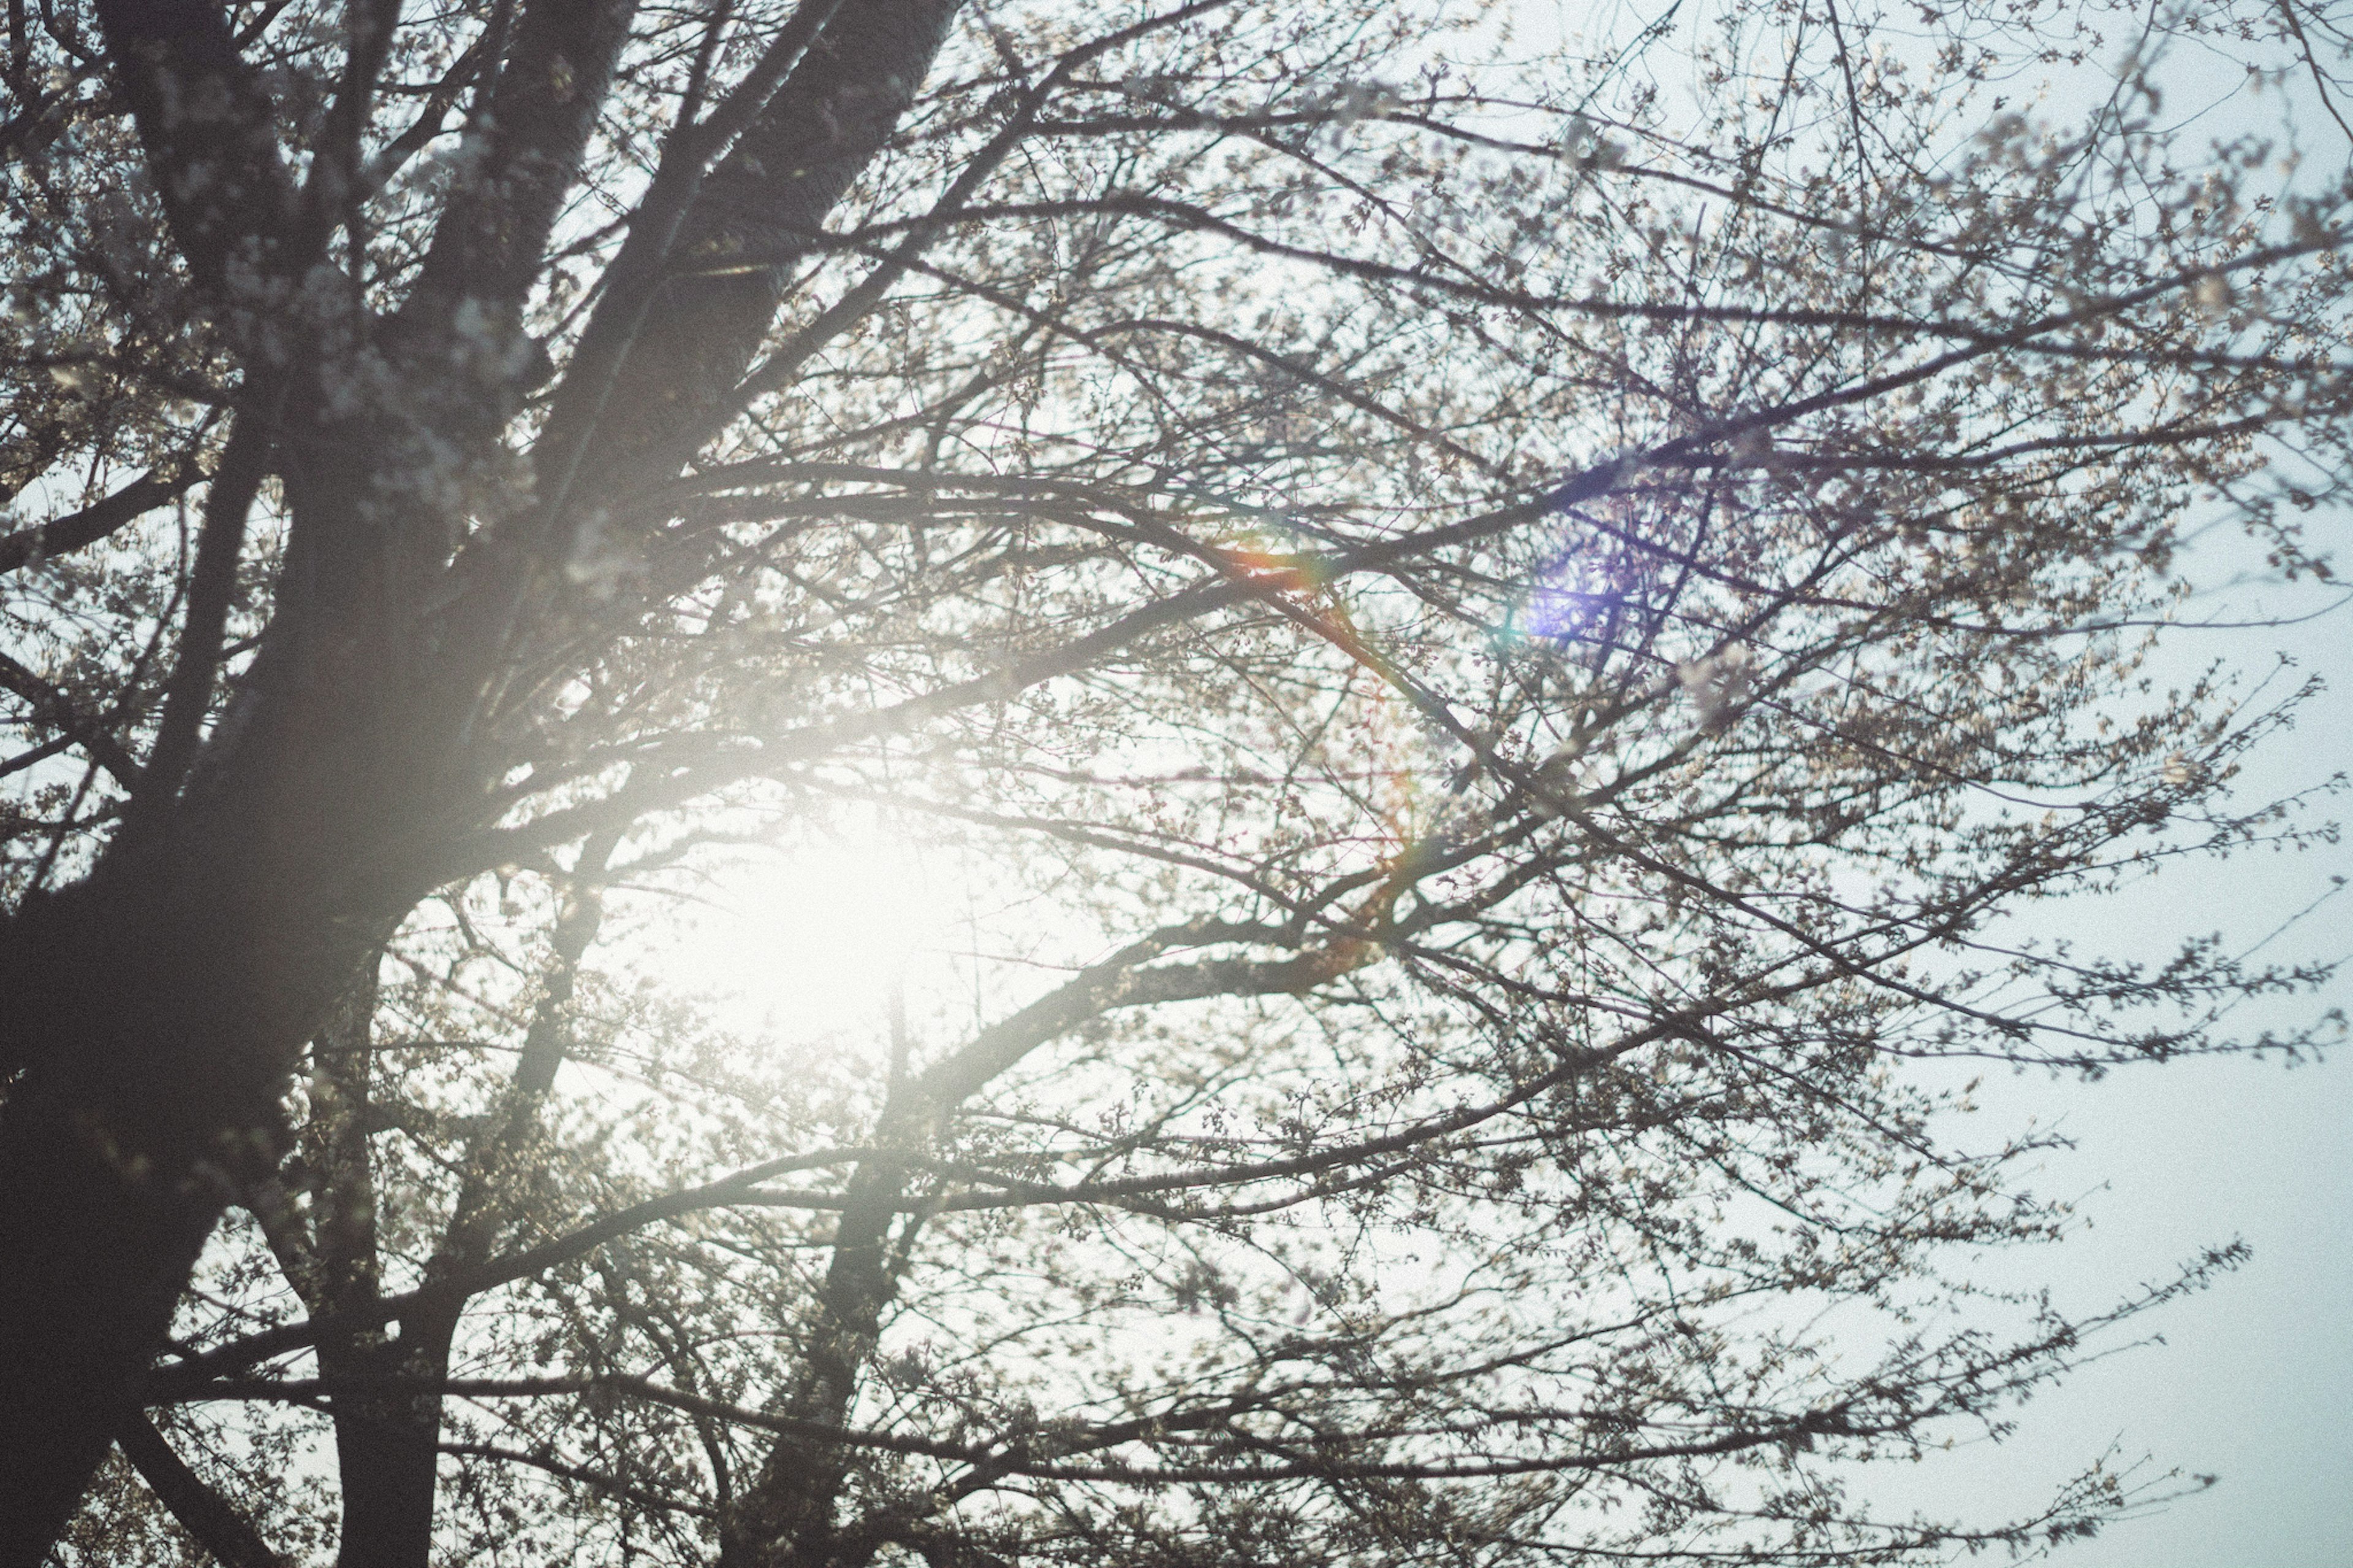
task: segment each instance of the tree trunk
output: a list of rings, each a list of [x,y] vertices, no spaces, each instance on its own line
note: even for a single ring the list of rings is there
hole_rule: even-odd
[[[477,626],[440,637],[420,609],[447,563],[457,520],[417,515],[416,454],[490,440],[503,405],[482,392],[426,386],[376,428],[312,420],[307,394],[286,400],[273,462],[294,517],[268,642],[176,800],[169,778],[84,884],[26,904],[0,932],[0,1074],[10,1074],[0,1127],[0,1568],[37,1568],[115,1435],[131,1415],[202,1247],[234,1189],[274,1166],[285,1136],[279,1102],[305,1039],[420,892],[389,847],[470,826],[465,808],[505,765],[473,724],[509,647],[513,594],[489,594]],[[613,385],[558,390],[553,424],[595,434],[614,460],[655,446],[719,406],[772,319],[787,258],[881,148],[929,70],[957,0],[856,0],[844,4],[689,216],[674,281],[643,323],[613,322],[631,346]],[[196,190],[174,172],[237,153],[248,201],[173,205],[174,232],[201,286],[216,292],[255,214],[288,205],[267,108],[215,6],[126,4],[100,16],[163,190]],[[566,68],[516,71],[497,119],[518,160],[496,203],[458,214],[428,272],[506,280],[516,309],[595,114],[630,6],[555,0],[523,7],[517,54],[543,45]],[[169,106],[202,88],[234,110],[220,147],[195,144]],[[413,1480],[422,1421],[392,1421],[378,1436]],[[776,263],[740,276],[711,263],[741,251]],[[606,409],[629,409],[634,436],[605,428]]]
[[[274,1165],[284,1138],[279,1101],[310,1013],[338,987],[369,943],[332,940],[279,942],[232,899],[216,908],[198,893],[173,895],[143,879],[102,880],[23,915],[8,933],[8,1028],[39,1044],[0,1113],[0,1568],[35,1568],[47,1551],[115,1435],[136,1412],[145,1376],[201,1248],[235,1186]]]
[[[863,1373],[876,1346],[884,1312],[897,1293],[897,1274],[892,1259],[892,1232],[904,1190],[904,1168],[892,1162],[867,1162],[853,1173],[797,1386],[780,1409],[796,1419],[840,1426],[849,1418]],[[838,1534],[837,1504],[849,1473],[849,1454],[840,1445],[794,1437],[779,1437],[753,1485],[722,1522],[721,1568],[818,1568],[833,1560]],[[878,1143],[911,1136],[909,1118],[886,1109],[875,1136]]]
[[[337,1568],[426,1568],[430,1562],[444,1399],[433,1388],[446,1380],[464,1300],[452,1294],[442,1307],[405,1316],[399,1339],[387,1341],[378,1331],[319,1344],[322,1378],[358,1380],[358,1391],[335,1393],[336,1435],[343,1510]],[[519,1158],[539,1135],[541,1110],[570,1042],[570,1008],[581,959],[601,926],[602,899],[592,879],[603,872],[618,839],[608,833],[583,848],[580,880],[568,891],[554,935],[554,961],[501,1111],[470,1151],[467,1175],[427,1273],[427,1285],[448,1284],[488,1258],[499,1234],[520,1205]],[[377,1288],[372,1215],[366,1223],[364,1268],[348,1255],[362,1224],[356,1212],[344,1215],[343,1250],[321,1252],[348,1280],[346,1301],[373,1300]],[[338,1210],[373,1202],[363,1127],[356,1153],[345,1152]],[[364,1069],[344,1077],[340,1092],[356,1103],[364,1093]],[[370,1391],[366,1382],[388,1376],[412,1386]],[[362,1017],[350,1026],[364,1038],[368,1023]]]
[[[336,1568],[422,1568],[430,1561],[443,1403],[438,1392],[423,1392],[446,1378],[456,1322],[454,1312],[427,1323],[410,1317],[398,1339],[369,1347],[320,1348],[320,1371],[324,1379],[396,1377],[422,1387],[335,1394],[335,1433],[343,1511]]]
[[[397,745],[400,683],[381,679],[371,639],[344,635],[290,648],[236,743],[216,745],[183,797],[147,833],[119,837],[83,884],[28,902],[0,933],[0,1059],[19,1068],[0,1113],[0,1568],[34,1568],[47,1551],[107,1447],[133,1410],[199,1252],[231,1194],[275,1169],[286,1142],[281,1101],[305,1041],[404,912],[410,892],[385,872],[384,848],[439,795],[416,761],[424,748]]]

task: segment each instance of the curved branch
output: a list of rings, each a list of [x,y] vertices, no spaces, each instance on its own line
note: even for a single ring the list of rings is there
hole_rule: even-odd
[[[0,534],[0,574],[12,572],[32,563],[74,552],[111,535],[147,512],[183,493],[206,477],[193,464],[185,465],[174,479],[161,479],[153,469],[96,502],[43,523]]]
[[[134,830],[152,822],[178,788],[195,755],[203,718],[209,708],[248,519],[274,446],[268,422],[250,412],[238,416],[206,499],[204,525],[191,583],[177,659],[165,689],[165,707],[127,829]]]

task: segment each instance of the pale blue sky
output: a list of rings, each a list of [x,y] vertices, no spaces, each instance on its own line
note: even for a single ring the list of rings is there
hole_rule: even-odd
[[[2061,1568],[2353,1568],[2353,1048],[2301,1068],[2237,1058],[2179,1062],[2087,1085],[2036,1076],[1992,1080],[1979,1098],[1989,1127],[2058,1121],[2080,1146],[2047,1161],[2035,1187],[2080,1196],[2093,1227],[2022,1265],[2065,1308],[2092,1312],[2211,1245],[2243,1237],[2254,1258],[2212,1289],[2142,1321],[2167,1340],[2088,1367],[2023,1411],[2014,1437],[1947,1454],[1916,1470],[1856,1479],[1857,1496],[1950,1517],[2033,1511],[2059,1482],[2106,1451],[2220,1478],[2211,1489],[2052,1552]],[[2186,865],[2120,899],[2036,910],[2035,926],[2128,956],[2165,957],[2184,936],[2221,930],[2243,947],[2329,889],[2331,877],[2353,878],[2353,844],[2295,857],[2253,854],[2222,864]],[[2258,760],[2240,784],[2243,798],[2284,796],[2353,767],[2353,605],[2295,627],[2180,632],[2166,659],[2179,679],[2217,658],[2252,671],[2282,651],[2333,680],[2294,733]],[[2306,181],[2334,182],[2349,156],[2343,135],[2306,100],[2246,92],[2242,61],[2183,50],[2167,61],[2168,107],[2202,140],[2275,129],[2283,107],[2297,108]],[[1512,0],[1521,36],[1533,47],[1573,31],[1609,32],[1661,16],[1672,0]],[[2309,614],[2340,596],[2327,590],[2249,581],[2198,605],[2212,620]],[[2336,959],[2353,953],[2353,889],[2263,950],[2270,959]],[[2242,536],[2216,536],[2190,557],[2199,578],[2218,584],[2262,562]],[[2332,1004],[2353,1011],[2353,984],[2340,979],[2326,997],[2278,1004],[2262,1017],[2282,1025],[2307,1020]],[[2314,542],[2343,549],[2348,519],[2314,519]],[[2353,798],[2341,796],[2306,814],[2308,821],[2353,818]],[[1989,1264],[2016,1280],[2017,1259]]]
[[[2240,1058],[2179,1062],[2087,1085],[2022,1077],[1988,1086],[1989,1114],[2060,1121],[2079,1142],[2037,1185],[2083,1194],[2093,1229],[2038,1259],[2062,1304],[2089,1307],[2209,1245],[2242,1236],[2253,1247],[2253,1261],[2208,1292],[2155,1314],[2149,1326],[2167,1340],[2083,1370],[2066,1387],[2030,1406],[2012,1442],[1955,1465],[1947,1501],[1957,1509],[2031,1495],[2106,1447],[2221,1478],[2211,1490],[2052,1554],[2066,1568],[2353,1568],[2353,1051],[2295,1068]],[[2155,955],[2181,936],[2217,929],[2251,943],[2353,872],[2353,846],[2342,844],[2295,857],[2257,853],[2220,864],[2183,865],[2130,897],[2053,912],[2084,939]],[[2283,795],[2353,767],[2353,606],[2296,627],[2182,633],[2171,663],[2184,672],[2217,657],[2252,668],[2280,649],[2333,680],[2294,733],[2260,758],[2241,787],[2245,798]],[[2262,950],[2267,959],[2341,958],[2353,952],[2353,889]],[[2273,586],[2237,589],[2226,605],[2250,612],[2312,609],[2337,595]],[[2324,998],[2276,1004],[2247,1020],[2302,1021],[2331,1004],[2353,1010],[2353,986],[2340,977]],[[2307,814],[2307,820],[2345,820],[2353,801],[2340,795]],[[2208,551],[2218,575],[2239,549]]]

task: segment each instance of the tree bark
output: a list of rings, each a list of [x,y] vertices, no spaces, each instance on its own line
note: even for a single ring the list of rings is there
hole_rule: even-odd
[[[609,301],[594,314],[584,334],[584,355],[608,338],[616,340],[617,370],[610,388],[569,383],[556,390],[541,450],[561,452],[596,432],[594,452],[579,480],[588,493],[712,416],[750,365],[776,316],[794,268],[809,253],[830,212],[882,148],[926,78],[962,0],[845,0],[736,146],[712,169],[680,229],[666,278],[649,302]],[[628,411],[626,429],[608,428],[607,409]]]
[[[455,1312],[406,1320],[399,1338],[361,1345],[319,1346],[321,1375],[326,1380],[396,1378],[418,1389],[396,1388],[335,1394],[335,1434],[343,1508],[336,1568],[422,1568],[430,1561],[442,1415],[442,1396],[428,1390],[447,1377],[456,1323]]]
[[[273,1171],[286,1142],[281,1101],[304,1044],[421,890],[395,861],[393,847],[466,798],[448,740],[417,731],[418,690],[403,657],[405,584],[368,542],[398,523],[353,496],[356,466],[293,484],[295,535],[340,535],[306,576],[283,585],[270,641],[173,799],[148,801],[81,884],[26,902],[0,934],[0,1062],[17,1068],[0,1123],[0,1568],[37,1563],[121,1423],[128,1418],[207,1234],[231,1195]]]
[[[350,1379],[356,1386],[334,1394],[333,1419],[340,1490],[339,1568],[379,1568],[398,1563],[420,1566],[427,1561],[437,1480],[439,1398],[365,1385],[396,1375],[438,1382],[445,1376],[456,1318],[447,1313],[406,1321],[397,1340],[379,1327],[326,1334],[315,1348],[322,1380]],[[376,984],[372,971],[338,1004],[336,1017],[314,1043],[311,1119],[304,1131],[304,1153],[314,1175],[312,1258],[299,1286],[312,1314],[362,1313],[380,1301],[381,1278],[369,1110]]]
[[[8,1026],[38,1046],[0,1114],[0,1566],[31,1568],[41,1561],[114,1436],[136,1414],[145,1376],[203,1244],[234,1187],[274,1165],[284,1136],[278,1101],[309,1016],[341,986],[368,943],[327,926],[295,940],[285,921],[164,874],[105,879],[22,914],[8,933]]]

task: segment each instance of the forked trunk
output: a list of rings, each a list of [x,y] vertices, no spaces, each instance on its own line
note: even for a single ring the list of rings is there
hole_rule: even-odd
[[[301,395],[278,409],[276,468],[294,520],[261,663],[239,678],[247,723],[221,774],[168,775],[141,808],[160,826],[77,889],[28,904],[0,933],[0,1565],[37,1568],[140,1392],[206,1238],[237,1185],[275,1163],[284,1135],[278,1102],[304,1041],[421,888],[354,884],[408,873],[384,861],[386,847],[437,824],[507,761],[456,755],[513,643],[526,563],[457,606],[433,595],[459,521],[386,512],[437,504],[401,465],[446,449],[493,446],[512,394],[436,384],[373,427],[310,422]],[[681,229],[676,276],[642,316],[632,303],[600,328],[631,344],[612,377],[558,391],[550,420],[623,464],[725,419],[736,377],[764,341],[794,256],[887,140],[931,68],[958,0],[847,0],[725,162]],[[495,117],[513,156],[494,193],[452,204],[418,285],[426,297],[485,292],[519,311],[588,137],[634,8],[627,0],[554,0],[522,6]],[[106,38],[165,195],[229,187],[179,177],[235,153],[247,201],[174,205],[176,239],[205,288],[225,289],[258,209],[289,201],[269,103],[216,6],[122,3],[101,6]],[[432,1467],[425,1423],[388,1414],[352,1442],[385,1449],[383,1493],[386,1561],[422,1562]],[[219,136],[194,137],[174,102],[225,104]],[[464,624],[423,635],[427,602]],[[740,254],[764,258],[754,269],[712,265]]]

